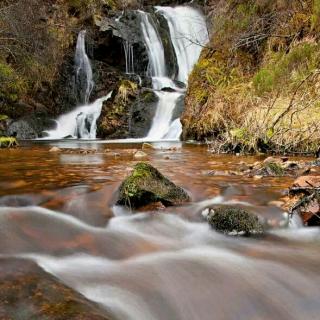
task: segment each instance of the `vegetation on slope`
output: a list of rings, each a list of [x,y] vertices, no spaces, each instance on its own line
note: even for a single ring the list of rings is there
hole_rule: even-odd
[[[269,1],[265,0],[218,0],[209,5],[211,24],[211,41],[204,50],[190,77],[185,110],[182,121],[184,126],[184,138],[203,139],[209,138],[215,141],[214,146],[216,150],[295,152],[299,151],[313,152],[318,148],[320,136],[320,104],[319,79],[320,46],[318,32],[320,28],[320,1],[290,0]]]

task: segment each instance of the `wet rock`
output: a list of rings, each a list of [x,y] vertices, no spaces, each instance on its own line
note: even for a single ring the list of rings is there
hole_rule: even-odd
[[[158,100],[158,98],[153,91],[147,89],[143,89],[138,93],[136,101],[132,105],[130,116],[130,120],[129,133],[130,137],[138,138],[147,136],[148,133],[152,125],[152,122],[156,112]]]
[[[296,215],[300,216],[306,226],[320,226],[320,176],[302,176],[295,180],[292,186],[289,190],[289,196],[285,199],[286,203],[284,206],[289,212],[291,216]]]
[[[44,130],[52,128],[54,126],[54,122],[46,116],[37,116],[36,114],[32,114],[29,116],[25,116],[14,121],[9,122],[7,129],[7,135],[16,137],[19,139],[35,139],[43,136],[42,135]]]
[[[124,205],[131,208],[139,208],[152,203],[160,202],[165,206],[171,206],[181,204],[190,201],[190,198],[186,191],[176,185],[161,174],[157,169],[146,163],[138,163],[134,168],[133,172],[124,180],[119,189],[117,204],[120,205]]]
[[[211,227],[220,232],[228,234],[245,235],[260,233],[263,231],[263,227],[259,220],[257,216],[244,210],[240,208],[230,207],[220,207],[211,209],[207,215],[207,220]]]
[[[294,181],[293,186],[293,187],[308,188],[312,187],[313,188],[320,188],[320,176],[301,176]]]
[[[245,174],[253,177],[260,176],[264,177],[287,176],[297,176],[307,170],[308,170],[307,163],[296,161],[291,161],[286,157],[279,158],[271,157],[267,157],[264,161],[255,163],[251,166],[248,166],[248,170],[244,171]]]
[[[155,149],[153,145],[149,143],[143,143],[142,148],[142,150],[147,149]]]
[[[89,301],[84,297],[66,286],[58,280],[45,272],[33,262],[27,260],[17,259],[8,259],[0,258],[0,289],[1,293],[0,300],[0,319],[27,319],[48,320],[61,319],[78,320],[82,319],[99,320],[105,320],[109,319],[105,312],[97,305]]]
[[[134,159],[135,159],[139,160],[147,158],[148,155],[144,152],[142,151],[137,151],[134,155]]]
[[[61,152],[62,150],[60,148],[56,147],[52,147],[49,151],[50,152]]]

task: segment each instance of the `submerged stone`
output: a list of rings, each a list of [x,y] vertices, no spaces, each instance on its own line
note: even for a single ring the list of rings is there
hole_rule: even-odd
[[[219,207],[211,210],[207,216],[208,223],[216,230],[228,234],[240,234],[249,235],[255,233],[260,233],[263,231],[263,227],[259,220],[257,216],[244,210],[240,208],[230,207]]]
[[[190,197],[185,190],[177,186],[172,182],[161,174],[157,169],[146,163],[139,163],[136,164],[132,173],[124,180],[119,189],[119,193],[117,203],[119,205],[124,205],[130,208],[139,208],[152,203],[160,202],[166,206],[171,206],[181,204],[190,201]]]

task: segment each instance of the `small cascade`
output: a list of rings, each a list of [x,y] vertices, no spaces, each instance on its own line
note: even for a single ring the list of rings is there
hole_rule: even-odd
[[[209,38],[205,20],[203,15],[197,10],[191,7],[185,6],[179,6],[174,8],[170,7],[164,7],[156,6],[157,12],[161,14],[167,21],[169,27],[172,44],[173,44],[177,60],[179,71],[176,79],[187,84],[188,77],[194,65],[197,61],[203,47],[209,40]]]
[[[142,11],[138,11],[141,18],[141,27],[147,49],[149,60],[149,75],[157,77],[164,77],[167,75],[166,68],[164,49],[161,38],[156,28],[151,16],[147,13]]]
[[[153,120],[151,128],[146,138],[148,140],[175,139],[179,140],[182,130],[180,119],[174,119],[173,114],[179,98],[183,95],[184,91],[176,86],[174,80],[187,84],[188,76],[199,57],[202,48],[209,40],[204,17],[199,11],[191,7],[183,6],[173,7],[156,7],[157,13],[162,15],[167,21],[169,28],[170,36],[177,60],[179,72],[176,79],[170,79],[167,72],[164,47],[159,33],[157,29],[157,24],[149,13],[138,11],[141,18],[141,28],[148,55],[149,61],[148,73],[152,78],[152,86],[159,100],[155,116]],[[172,90],[159,91],[164,89],[170,89]]]
[[[133,46],[129,41],[125,40],[123,42],[123,46],[125,55],[126,67],[126,74],[134,74],[134,57]]]
[[[164,138],[168,135],[173,136],[169,134],[169,130],[171,126],[172,120],[172,114],[175,107],[177,101],[182,94],[175,92],[171,92],[155,91],[156,95],[158,96],[159,100],[156,113],[150,130],[147,137],[148,139],[153,140],[159,139],[159,137]],[[170,138],[172,139],[178,138],[174,136]],[[180,131],[179,134],[180,136]]]
[[[90,61],[87,55],[86,50],[85,40],[86,30],[79,31],[76,47],[75,58],[75,66],[76,76],[75,80],[76,88],[77,92],[81,98],[81,103],[88,104],[91,93],[94,85],[93,78],[93,74],[91,66]]]
[[[78,107],[74,110],[66,114],[59,117],[56,121],[57,125],[56,129],[48,131],[44,131],[47,135],[46,139],[61,139],[67,137],[71,137],[85,139],[96,139],[96,130],[97,128],[96,123],[100,115],[102,107],[104,101],[108,100],[111,96],[112,92],[110,92],[107,96],[97,99],[94,103]]]

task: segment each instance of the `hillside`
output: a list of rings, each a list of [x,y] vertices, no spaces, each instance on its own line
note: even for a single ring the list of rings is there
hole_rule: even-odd
[[[231,0],[211,1],[208,6],[211,41],[203,51],[200,59],[190,77],[185,110],[182,121],[184,128],[183,139],[214,140],[213,150],[236,151],[313,152],[318,149],[320,136],[319,125],[319,64],[320,60],[319,27],[320,1],[285,0],[271,1],[255,0],[247,1]]]

